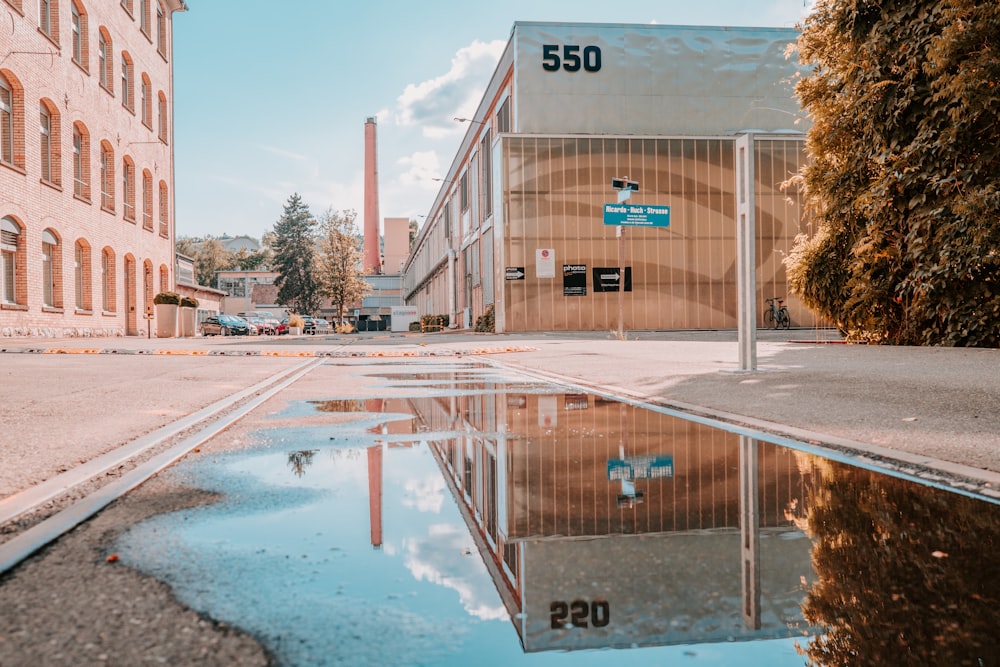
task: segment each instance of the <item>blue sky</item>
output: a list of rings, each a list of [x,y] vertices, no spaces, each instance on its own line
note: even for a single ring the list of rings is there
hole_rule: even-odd
[[[812,0],[632,0],[620,3],[591,0],[507,0],[473,5],[435,0],[421,2],[320,0],[186,0],[189,11],[174,15],[175,192],[177,236],[246,235],[257,237],[272,228],[289,196],[297,191],[313,213],[354,208],[363,217],[364,122],[367,117],[378,116],[379,217],[414,217],[427,213],[440,184],[431,179],[444,176],[467,126],[452,119],[473,114],[515,21],[538,21],[792,27],[806,15]]]

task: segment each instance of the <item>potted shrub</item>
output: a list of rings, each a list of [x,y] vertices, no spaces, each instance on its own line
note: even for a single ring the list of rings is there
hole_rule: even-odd
[[[156,333],[157,337],[164,338],[176,337],[177,333],[178,310],[180,302],[180,294],[170,291],[163,291],[154,296],[153,302],[155,307]]]
[[[199,304],[198,300],[193,297],[185,296],[180,299],[179,321],[180,329],[180,336],[185,337],[191,337],[195,336],[196,330],[196,310]]]
[[[302,335],[305,324],[305,321],[302,316],[295,314],[290,314],[288,323],[290,335]]]

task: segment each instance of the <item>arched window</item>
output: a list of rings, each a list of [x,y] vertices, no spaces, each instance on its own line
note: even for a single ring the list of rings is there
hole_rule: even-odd
[[[158,97],[158,137],[162,142],[167,143],[168,134],[167,120],[167,103],[166,98],[163,92],[159,90]]]
[[[148,128],[152,129],[152,99],[151,82],[149,76],[144,72],[141,76],[141,89],[140,110],[142,123]]]
[[[144,169],[142,176],[143,228],[150,231],[153,231],[153,178],[151,173],[148,169]]]
[[[102,26],[99,30],[98,55],[99,59],[99,82],[101,86],[109,92],[113,94],[113,67],[112,50],[113,44],[107,29]]]
[[[101,208],[109,212],[114,212],[115,208],[115,181],[114,152],[109,142],[101,141],[100,164]]]
[[[89,133],[85,125],[77,121],[73,126],[73,162],[74,196],[89,202],[91,197],[90,186],[90,146]]]
[[[18,80],[6,72],[0,71],[0,161],[24,170],[24,110],[23,89]]]
[[[166,238],[169,236],[169,207],[168,190],[166,182],[161,180],[158,187],[159,217],[159,236]]]
[[[121,55],[121,97],[123,107],[134,113],[134,75],[132,58],[128,52],[123,51]]]
[[[75,305],[77,310],[89,312],[92,310],[92,282],[91,251],[90,246],[84,239],[80,239],[75,243],[74,256]]]
[[[159,291],[162,292],[170,290],[169,277],[169,271],[166,265],[161,264],[159,270]]]
[[[135,204],[136,200],[135,191],[135,166],[131,157],[126,155],[123,159],[122,168],[122,182],[123,216],[126,221],[136,222],[136,213]]]
[[[107,247],[102,250],[101,278],[102,310],[106,312],[115,312],[116,308],[115,299],[115,259],[113,250]]]
[[[40,103],[40,154],[41,176],[42,180],[58,186],[61,185],[61,122],[58,107],[48,99],[42,99]]]
[[[42,285],[43,307],[62,309],[62,276],[61,245],[57,236],[50,228],[42,231]]]
[[[25,272],[25,258],[26,252],[24,235],[21,227],[12,217],[3,217],[0,221],[0,303],[26,305],[26,292],[27,284]]]
[[[72,51],[72,60],[84,70],[89,72],[89,45],[87,25],[87,15],[85,10],[81,3],[77,0],[72,0],[71,5]]]

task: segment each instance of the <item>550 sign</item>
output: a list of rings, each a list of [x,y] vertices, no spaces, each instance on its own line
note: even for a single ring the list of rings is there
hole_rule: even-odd
[[[582,47],[578,45],[571,45],[547,44],[542,46],[542,66],[545,71],[555,72],[561,69],[570,72],[576,72],[582,70],[589,72],[598,72],[601,68],[601,52],[600,47],[592,45]]]

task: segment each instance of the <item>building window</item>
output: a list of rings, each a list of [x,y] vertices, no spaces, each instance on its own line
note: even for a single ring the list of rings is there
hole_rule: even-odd
[[[142,73],[141,94],[140,106],[142,123],[148,128],[152,129],[152,108],[151,83],[147,73]]]
[[[480,186],[482,191],[483,203],[483,219],[485,220],[491,216],[493,212],[493,187],[492,164],[492,144],[491,131],[487,129],[480,144],[480,154],[481,176]]]
[[[127,109],[134,112],[133,68],[131,57],[127,52],[122,52],[121,75],[121,91],[122,105]]]
[[[72,58],[74,62],[85,70],[89,69],[89,60],[87,30],[87,16],[78,3],[74,0],[71,4],[72,50]]]
[[[149,0],[140,0],[140,9],[139,14],[140,26],[140,30],[147,38],[150,37],[150,5]]]
[[[161,180],[159,183],[158,193],[159,211],[159,235],[165,238],[169,236],[169,219],[168,215],[169,211],[168,191],[166,182]]]
[[[39,28],[49,39],[58,44],[59,38],[58,0],[39,0],[38,4],[39,10]]]
[[[133,0],[121,0],[121,6],[129,15],[131,17],[133,13]]]
[[[496,128],[498,133],[511,132],[510,103],[510,98],[508,97],[502,103],[497,113],[496,120],[497,124]]]
[[[43,102],[40,106],[40,123],[41,175],[42,179],[46,181],[52,181],[52,121],[51,117]]]
[[[114,178],[114,156],[113,151],[107,142],[102,142],[100,157],[100,167],[101,205],[102,209],[113,213],[115,209]]]
[[[460,177],[460,211],[464,213],[469,210],[469,192],[468,171]]]
[[[157,49],[161,56],[166,57],[166,43],[167,35],[166,16],[161,6],[157,2],[156,9],[157,31]]]
[[[61,185],[61,173],[60,118],[56,106],[46,99],[40,103],[40,129],[41,175],[42,179],[55,185]]]
[[[167,143],[168,133],[167,120],[167,104],[165,96],[161,91],[158,95],[158,137],[162,142]]]
[[[61,287],[61,247],[58,239],[51,230],[47,229],[42,232],[42,274],[43,306],[54,308],[62,308]]]
[[[15,145],[15,104],[14,89],[0,72],[0,162],[6,163],[10,165],[14,165]]]
[[[129,156],[124,156],[122,166],[122,183],[123,205],[123,216],[125,220],[135,222],[136,218],[135,203],[135,169],[134,164]]]
[[[153,231],[153,194],[152,190],[153,186],[152,174],[148,169],[144,169],[142,177],[143,224],[143,228],[150,231]]]
[[[102,252],[101,277],[102,310],[106,312],[115,312],[115,293],[114,270],[114,255],[110,248],[105,248]]]
[[[89,179],[90,173],[89,136],[81,124],[75,123],[73,130],[73,159],[74,181],[74,196],[90,202],[90,186]]]
[[[109,92],[113,93],[113,64],[110,56],[112,45],[110,38],[106,33],[105,29],[101,28],[99,35],[98,51],[99,63],[99,82],[101,86]]]
[[[18,258],[19,243],[22,243],[20,226],[7,216],[0,220],[0,302],[8,304],[16,304],[18,295],[17,282],[21,268]]]
[[[91,266],[90,247],[83,240],[78,240],[75,245],[74,264],[75,304],[78,310],[88,311],[92,310],[91,295]]]

